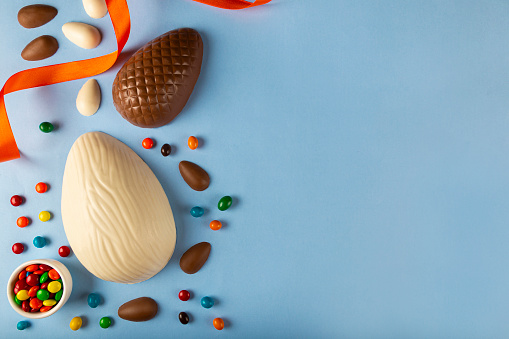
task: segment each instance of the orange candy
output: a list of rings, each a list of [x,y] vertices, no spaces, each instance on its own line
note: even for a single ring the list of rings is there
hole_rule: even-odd
[[[221,222],[217,220],[214,220],[210,222],[210,225],[209,225],[212,230],[216,231],[220,229],[221,229],[222,225],[222,223]]]
[[[39,265],[35,265],[37,264],[33,265],[28,265],[30,266],[26,267],[26,271],[29,272],[33,272],[39,269]]]
[[[48,273],[49,278],[53,280],[56,280],[60,278],[60,276],[58,272],[55,269],[51,269]]]
[[[50,310],[53,306],[44,306],[40,308],[40,312],[46,312]],[[35,300],[34,298],[33,300]]]
[[[142,142],[142,144],[143,148],[148,149],[152,148],[154,145],[154,143],[152,139],[150,138],[145,138]]]
[[[37,292],[40,288],[40,286],[33,286],[33,288],[32,286],[28,292],[29,297],[35,298],[37,296]]]
[[[26,271],[24,270],[20,272],[18,276],[18,280],[21,280],[26,278]]]
[[[213,321],[213,326],[218,330],[222,330],[224,327],[224,321],[220,318],[215,318]]]
[[[16,222],[18,227],[22,228],[28,226],[29,222],[29,219],[27,217],[23,216],[21,217],[19,217]]]
[[[35,190],[39,193],[45,193],[47,190],[48,189],[47,184],[43,183],[44,182],[40,182],[35,186]]]
[[[198,139],[194,136],[190,136],[188,139],[188,145],[190,149],[195,150],[198,146]]]

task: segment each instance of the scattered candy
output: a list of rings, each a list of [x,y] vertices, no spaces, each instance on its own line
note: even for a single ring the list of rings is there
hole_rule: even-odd
[[[211,221],[209,226],[211,227],[209,228],[215,231],[219,230],[220,228],[221,230],[222,224],[221,222],[217,220],[212,220],[214,221]]]
[[[229,196],[225,196],[221,198],[218,203],[218,208],[220,211],[224,211],[228,209],[232,204],[232,198]]]
[[[185,312],[180,312],[179,315],[179,320],[183,325],[184,323],[184,325],[189,323],[189,317],[187,313]]]
[[[204,209],[202,207],[196,206],[190,210],[191,215],[196,218],[203,216],[204,212]]]
[[[82,325],[82,321],[81,317],[75,317],[71,319],[70,326],[71,330],[76,331],[80,329]]]
[[[39,217],[40,221],[45,222],[49,220],[50,220],[51,216],[50,212],[46,211],[42,211],[39,213]]]
[[[69,256],[70,252],[70,251],[69,247],[65,246],[61,246],[58,251],[58,252],[61,257],[65,257]]]
[[[96,308],[100,303],[101,299],[99,295],[95,293],[90,293],[87,300],[88,304],[91,308]]]
[[[170,145],[168,144],[164,144],[161,148],[161,154],[165,157],[169,156],[171,154],[171,150],[172,150]]]
[[[18,195],[15,195],[11,197],[10,201],[11,205],[16,207],[21,205],[23,203],[23,199],[22,197]]]
[[[198,146],[198,139],[194,136],[190,136],[188,139],[188,145],[190,149],[195,150]]]
[[[49,299],[49,292],[45,289],[39,289],[37,292],[37,298],[42,301]],[[19,298],[19,295],[17,295],[18,299],[23,300]]]
[[[50,122],[42,122],[39,126],[40,131],[44,132],[45,133],[49,133],[53,131],[54,127]]]
[[[24,250],[24,245],[20,243],[15,243],[12,247],[12,251],[16,254],[21,254]]]
[[[30,326],[30,323],[27,321],[19,321],[17,324],[17,329],[21,331],[22,330],[24,330]]]
[[[186,290],[182,290],[180,291],[178,296],[180,300],[185,301],[189,300],[190,298],[190,292]]]
[[[218,330],[222,330],[224,327],[224,323],[223,319],[219,318],[215,318],[213,321],[213,326]]]
[[[214,300],[210,297],[206,296],[201,299],[201,303],[202,307],[209,309],[210,308],[214,305]]]
[[[100,323],[99,323],[101,328],[108,328],[111,324],[112,321],[111,320],[109,317],[103,317],[100,319]]]
[[[48,188],[46,183],[40,182],[36,184],[35,189],[37,193],[44,193],[46,192]]]
[[[154,143],[152,139],[150,138],[145,138],[142,142],[142,144],[143,148],[147,149],[151,149],[154,145]]]
[[[59,273],[54,269],[50,269],[52,270],[48,271],[48,276],[49,274],[50,279],[55,280],[59,279],[60,277]]]
[[[29,225],[29,219],[27,217],[23,216],[18,218],[17,219],[16,223],[18,227],[23,228]]]
[[[44,237],[40,236],[36,236],[33,241],[34,246],[37,248],[41,248],[45,246],[46,245],[46,241]]]
[[[53,281],[48,284],[48,291],[51,293],[56,293],[61,290],[62,285],[61,284],[59,281]]]

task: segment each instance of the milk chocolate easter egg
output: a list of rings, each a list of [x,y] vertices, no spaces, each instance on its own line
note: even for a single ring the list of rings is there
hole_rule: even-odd
[[[193,189],[197,191],[202,191],[208,188],[210,182],[210,178],[208,174],[204,169],[197,165],[191,162],[187,161],[181,161],[179,164],[179,170],[184,181]]]
[[[89,132],[79,137],[70,150],[65,167],[62,186],[61,213],[64,228],[68,241],[76,256],[86,269],[99,278],[108,281],[123,283],[137,283],[148,279],[163,269],[173,254],[176,238],[175,225],[171,208],[165,193],[159,182],[151,170],[135,152],[118,140],[104,133],[98,132]]]
[[[47,23],[53,19],[58,13],[57,9],[49,5],[37,4],[26,6],[20,9],[18,13],[18,21],[20,25],[26,28],[34,28],[39,27]]]
[[[140,322],[149,320],[155,317],[158,311],[158,305],[154,299],[147,297],[139,297],[141,298],[134,299],[121,305],[118,310],[118,316],[125,320],[136,322]]]
[[[203,44],[199,33],[193,29],[187,28],[182,28],[165,33],[149,42],[140,49],[122,66],[113,83],[112,90],[114,105],[121,116],[132,124],[141,127],[150,128],[163,126],[170,122],[182,111],[190,96],[200,73],[203,53]]]
[[[47,35],[43,35],[31,41],[23,50],[21,54],[22,58],[28,61],[36,61],[45,59],[50,57],[55,54],[59,46],[57,41],[54,37]]]
[[[186,251],[182,256],[180,260],[180,266],[183,271],[188,274],[193,274],[199,271],[208,259],[211,249],[210,243],[206,242],[202,242],[193,246]]]

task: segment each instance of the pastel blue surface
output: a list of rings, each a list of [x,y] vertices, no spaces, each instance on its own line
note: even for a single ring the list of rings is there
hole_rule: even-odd
[[[75,108],[75,97],[84,79],[7,95],[7,110],[23,159],[0,164],[0,213],[2,220],[0,276],[4,287],[13,269],[25,261],[37,258],[58,258],[58,247],[67,243],[60,216],[61,181],[67,154],[74,140],[83,133],[98,130],[109,133],[133,148],[151,167],[165,188],[174,212],[178,239],[174,256],[163,271],[150,280],[131,286],[100,281],[85,270],[74,255],[60,260],[71,270],[74,286],[70,300],[59,312],[46,319],[30,321],[32,326],[20,333],[15,326],[22,318],[10,308],[6,297],[0,298],[0,336],[119,338],[149,337],[230,338],[505,338],[509,332],[509,81],[509,3],[504,1],[376,1],[275,0],[269,5],[241,11],[227,11],[184,0],[130,0],[133,30],[123,60],[147,41],[173,28],[193,27],[202,33],[205,49],[202,73],[188,106],[169,126],[151,130],[136,128],[121,118],[112,105],[111,84],[120,65],[97,77],[104,95],[99,112],[91,117],[82,117]],[[46,0],[60,11],[50,24],[33,30],[22,29],[16,22],[16,11],[30,0],[3,2],[0,25],[2,47],[0,77],[2,84],[13,72],[30,67],[97,56],[114,50],[114,36],[108,17],[98,20],[87,18],[80,1]],[[105,39],[96,50],[82,50],[65,39],[59,27],[72,20],[98,25]],[[140,296],[152,296],[161,306],[157,318],[145,323],[133,323],[117,318],[118,305]],[[42,34],[55,35],[61,46],[56,56],[41,62],[27,63],[18,56],[27,42]],[[187,248],[200,241],[209,241],[213,248],[208,262],[198,274],[186,275],[178,267],[178,259]],[[178,162],[185,159],[200,164],[212,175],[211,187],[203,192],[192,191],[178,175]],[[227,212],[217,211],[217,200],[224,195],[234,196],[234,204]],[[83,328],[72,334],[68,324],[75,315],[85,317]],[[102,304],[92,310],[86,303],[90,292],[101,294]],[[58,128],[48,135],[37,131],[41,121],[52,121]],[[186,147],[189,134],[202,138],[203,144],[193,152]],[[8,202],[12,194],[25,195],[27,203],[14,209]],[[16,227],[16,217],[28,215],[34,222],[24,230]],[[48,238],[48,245],[38,250],[30,244],[37,234]],[[227,326],[221,333],[212,327],[213,317],[223,316]],[[158,147],[144,151],[140,141],[147,136],[155,139]],[[48,182],[51,190],[40,196],[33,188],[38,181]],[[200,299],[207,294],[217,302],[210,310],[200,307]],[[175,153],[164,159],[158,150],[163,143],[170,143]],[[53,219],[43,224],[36,219],[41,209],[53,212]],[[28,245],[24,254],[14,255],[11,244],[20,241]],[[193,298],[185,303],[177,298],[179,289],[192,290]],[[193,218],[188,211],[196,205],[206,208],[203,218]],[[211,219],[223,220],[223,228],[215,233],[207,227]],[[99,318],[110,315],[114,322],[108,330],[99,327]],[[183,310],[193,318],[187,326],[180,325],[177,315]]]

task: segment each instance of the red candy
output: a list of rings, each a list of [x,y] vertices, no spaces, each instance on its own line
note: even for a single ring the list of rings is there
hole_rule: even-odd
[[[154,143],[152,139],[150,138],[145,138],[142,142],[142,144],[143,148],[148,149],[152,148],[154,145]]]
[[[69,247],[65,246],[61,246],[58,251],[60,256],[63,257],[67,257],[68,255],[69,257],[70,251]]]
[[[30,312],[31,308],[30,310],[29,302],[30,301],[27,300],[23,301],[21,306],[23,311],[26,312]]]
[[[53,306],[45,306],[40,308],[40,312],[46,312],[50,310]]]
[[[42,283],[40,287],[40,289],[47,289],[47,287],[49,283],[50,282],[44,282],[46,283]]]
[[[28,268],[27,266],[25,270],[28,272],[33,272],[39,269],[39,265],[33,264],[35,265],[29,265]]]
[[[21,254],[24,250],[24,245],[20,243],[15,243],[12,247],[12,251],[16,254]]]
[[[10,202],[12,205],[16,207],[21,205],[23,203],[23,199],[22,197],[18,195],[15,195],[11,197]]]
[[[43,183],[44,182],[40,182],[35,186],[35,190],[39,193],[45,193],[47,190],[47,184]]]
[[[179,299],[183,301],[186,301],[190,299],[190,292],[189,292],[186,290],[181,290],[179,293]]]
[[[60,276],[58,272],[55,269],[51,269],[48,273],[49,278],[53,280],[56,280],[60,278]]]
[[[43,264],[42,264],[38,266],[39,270],[44,271],[44,272],[48,271],[52,269],[50,266]]]
[[[29,225],[29,219],[27,217],[23,216],[21,217],[19,217],[16,222],[18,227],[23,228]]]
[[[26,283],[30,286],[34,286],[38,284],[40,279],[40,276],[36,274],[30,274],[26,279]]]
[[[32,286],[28,292],[29,297],[34,298],[36,297],[37,293],[37,291],[41,288],[38,286],[33,286],[33,288]]]
[[[14,290],[14,294],[17,294],[20,290],[24,290],[28,289],[28,286],[25,280],[26,279],[20,279],[15,283]]]

